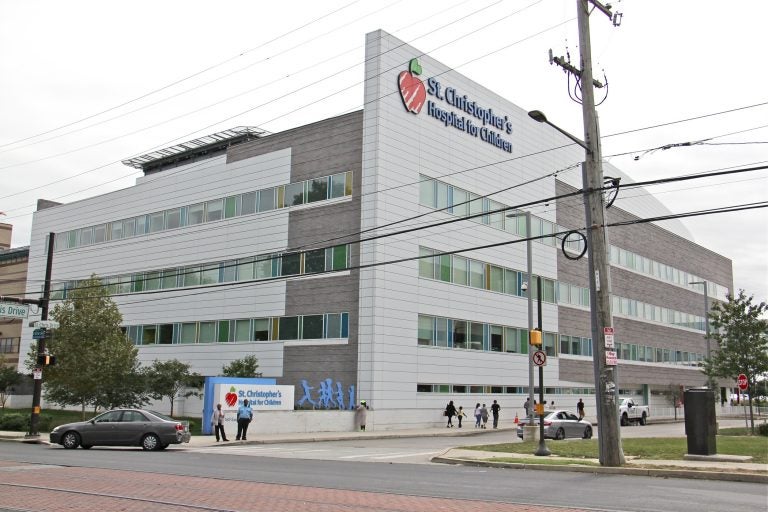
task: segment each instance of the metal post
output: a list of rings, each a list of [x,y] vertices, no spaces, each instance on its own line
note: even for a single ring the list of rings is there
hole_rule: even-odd
[[[539,415],[539,446],[534,454],[538,456],[547,456],[551,454],[546,445],[544,437],[544,412],[545,408],[544,395],[543,366],[540,364],[538,373],[539,379],[539,402],[541,411]],[[542,345],[543,350],[543,336],[542,319],[543,315],[542,310],[542,283],[541,276],[537,276],[537,295],[538,317],[538,329],[541,334]]]
[[[526,247],[527,251],[527,276],[528,282],[527,298],[528,314],[528,340],[529,344],[528,349],[529,413],[529,420],[528,425],[533,427],[534,409],[533,411],[534,395],[534,370],[532,345],[530,345],[530,334],[533,329],[533,312],[532,289],[533,283],[532,278],[533,274],[532,261],[531,218],[531,213],[527,210],[525,214],[527,243]]]
[[[41,320],[44,321],[48,320],[50,296],[52,267],[55,237],[55,233],[51,232],[48,236],[48,246],[43,296],[41,303]],[[30,421],[30,433],[25,437],[30,438],[40,437],[38,429],[40,411],[42,387],[42,379],[34,379],[32,411]],[[41,356],[45,355],[45,339],[39,339],[37,342],[37,355]]]

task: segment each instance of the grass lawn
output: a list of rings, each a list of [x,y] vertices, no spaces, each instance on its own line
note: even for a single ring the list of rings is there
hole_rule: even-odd
[[[625,455],[644,459],[681,460],[687,452],[687,442],[685,438],[631,438],[622,440],[622,445]],[[763,436],[755,436],[741,435],[733,436],[719,435],[716,442],[717,454],[748,455],[753,457],[753,462],[760,463],[768,463],[768,438]],[[556,456],[573,458],[598,459],[598,449],[597,439],[587,440],[557,441],[547,440],[547,448]],[[467,449],[506,453],[533,454],[539,444],[531,442],[463,447]]]

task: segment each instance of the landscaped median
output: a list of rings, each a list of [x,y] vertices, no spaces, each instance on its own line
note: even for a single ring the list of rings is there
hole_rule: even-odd
[[[609,468],[600,466],[598,458],[599,447],[596,439],[588,440],[546,441],[551,456],[534,456],[539,442],[531,442],[470,446],[452,450],[443,456],[432,460],[439,462],[509,467],[513,468],[634,474],[656,476],[730,480],[768,483],[768,437],[747,435],[745,429],[729,429],[717,437],[717,453],[721,455],[736,455],[753,457],[749,463],[726,462],[719,461],[707,462],[683,460],[687,450],[687,438],[631,438],[621,440],[627,464],[620,468]]]

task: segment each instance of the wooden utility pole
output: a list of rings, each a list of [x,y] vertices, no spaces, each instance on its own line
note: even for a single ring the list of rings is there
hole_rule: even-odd
[[[588,148],[583,173],[583,185],[585,196],[585,210],[587,225],[589,275],[592,324],[593,355],[600,452],[600,463],[605,466],[620,466],[624,464],[624,457],[620,435],[617,398],[618,388],[614,353],[611,359],[612,365],[606,364],[606,345],[613,349],[609,248],[605,227],[605,204],[602,192],[603,176],[598,121],[595,108],[589,24],[589,8],[591,3],[599,10],[612,18],[610,11],[595,0],[577,0],[577,5],[581,67],[580,79],[585,142]],[[605,337],[606,333],[610,335],[609,344]]]

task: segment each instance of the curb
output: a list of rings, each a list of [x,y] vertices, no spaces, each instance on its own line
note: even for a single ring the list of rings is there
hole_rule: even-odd
[[[439,456],[431,459],[431,462],[438,463],[479,467],[486,467],[546,471],[560,471],[584,473],[641,476],[668,478],[680,478],[704,480],[713,480],[752,483],[768,483],[768,475],[749,473],[719,472],[699,470],[669,469],[655,469],[624,467],[617,468],[609,467],[566,465],[552,465],[517,463],[497,462],[468,459],[456,459]]]

